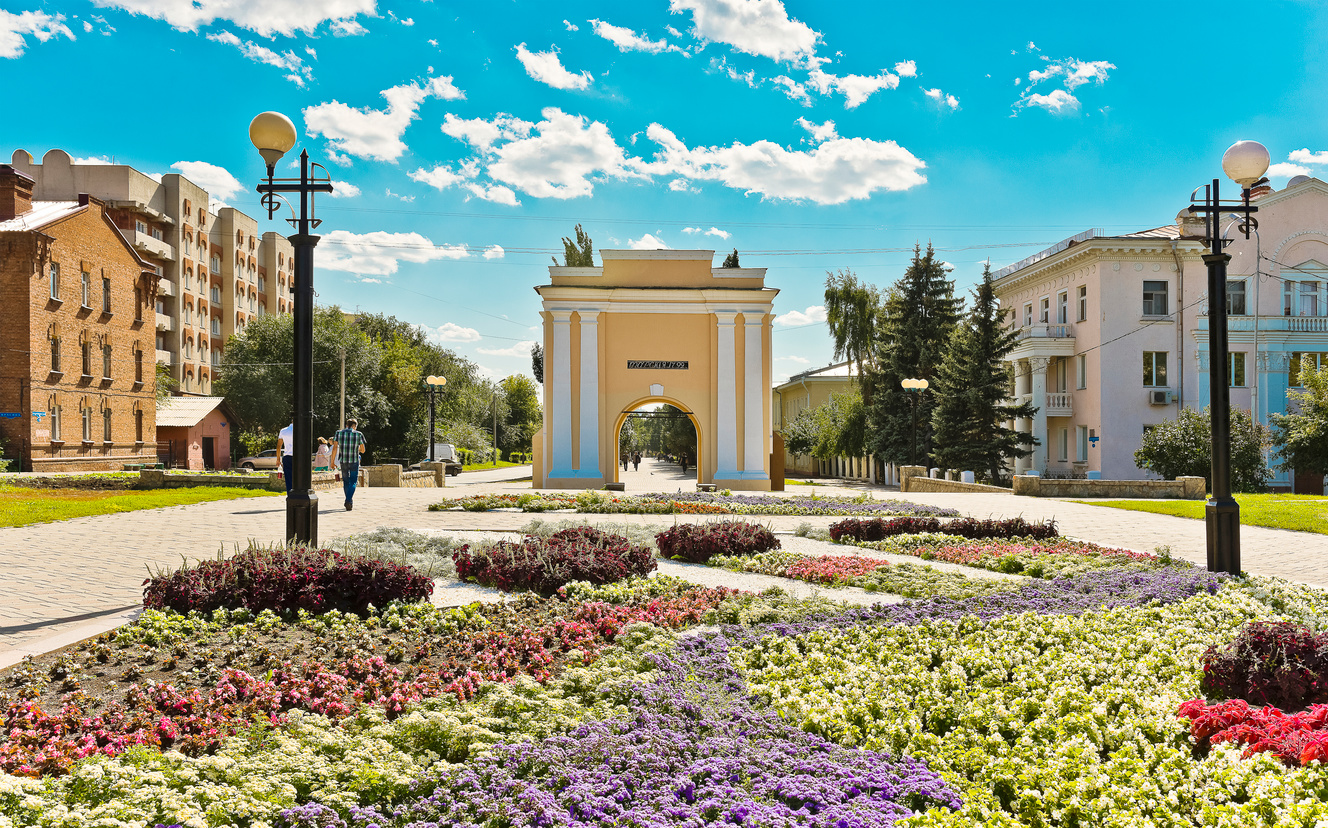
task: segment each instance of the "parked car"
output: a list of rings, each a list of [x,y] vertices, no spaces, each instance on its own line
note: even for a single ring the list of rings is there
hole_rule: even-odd
[[[242,458],[238,461],[237,466],[249,470],[261,469],[274,470],[281,468],[281,456],[276,448],[262,451],[255,455]]]
[[[460,474],[463,468],[453,444],[440,443],[435,445],[435,461],[445,463],[445,475],[456,476]],[[420,463],[428,462],[427,458],[419,463],[411,464],[410,469],[420,469]]]

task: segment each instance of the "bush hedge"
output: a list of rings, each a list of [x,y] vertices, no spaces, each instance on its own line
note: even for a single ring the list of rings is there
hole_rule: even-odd
[[[893,535],[942,532],[948,535],[956,535],[971,539],[1012,538],[1046,539],[1060,537],[1054,518],[1043,523],[1031,523],[1020,517],[1005,519],[960,518],[944,522],[928,517],[900,517],[888,520],[880,518],[866,519],[849,518],[832,524],[829,529],[832,539],[837,542],[842,540],[865,542],[878,541]]]
[[[757,524],[731,520],[704,524],[691,523],[678,525],[655,536],[660,554],[667,558],[695,563],[705,563],[714,555],[739,556],[752,555],[780,548],[780,542],[771,531]]]
[[[1210,647],[1203,656],[1201,690],[1209,698],[1244,700],[1256,706],[1273,706],[1286,711],[1302,710],[1312,705],[1328,702],[1328,636],[1299,623],[1275,621],[1256,621],[1244,625],[1230,644]]]
[[[336,610],[364,615],[371,604],[379,608],[394,600],[417,601],[429,599],[433,590],[432,578],[407,565],[325,549],[291,548],[245,550],[228,559],[210,560],[144,581],[144,608],[169,609],[179,612],[237,609],[285,611],[303,609],[316,613]]]
[[[460,578],[507,591],[530,589],[547,596],[571,581],[586,581],[597,585],[615,582],[633,575],[644,575],[657,568],[653,553],[648,547],[633,544],[625,537],[584,526],[561,530],[547,537],[528,536],[519,542],[500,541],[492,545],[473,548],[463,547],[452,554]]]

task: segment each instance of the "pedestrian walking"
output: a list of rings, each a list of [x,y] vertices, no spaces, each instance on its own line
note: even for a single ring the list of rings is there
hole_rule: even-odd
[[[319,472],[324,472],[328,471],[331,457],[331,446],[326,438],[318,437],[319,445],[316,454],[314,466],[314,471]]]
[[[629,457],[628,453],[624,451],[621,455],[621,462],[623,471],[628,471]]]
[[[365,436],[357,430],[358,421],[354,418],[347,418],[346,427],[336,432],[333,437],[333,458],[342,468],[342,479],[345,496],[344,509],[349,512],[353,507],[353,497],[358,481],[358,471],[361,458],[366,446]]]
[[[287,496],[291,493],[293,482],[293,451],[294,447],[293,432],[293,422],[279,431],[277,443],[278,450],[281,455],[281,461]]]
[[[633,471],[639,471],[639,467],[641,460],[641,456],[640,452],[636,452],[632,454]]]

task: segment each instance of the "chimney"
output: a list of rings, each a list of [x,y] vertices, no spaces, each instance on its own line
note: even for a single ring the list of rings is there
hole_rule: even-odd
[[[4,164],[0,166],[0,221],[12,219],[29,212],[32,208],[32,194],[35,183],[34,179],[17,170],[12,165]]]

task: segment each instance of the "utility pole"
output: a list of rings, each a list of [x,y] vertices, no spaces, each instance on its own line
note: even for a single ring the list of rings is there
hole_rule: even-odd
[[[346,352],[344,346],[340,350],[341,363],[340,372],[340,411],[339,428],[345,428],[345,360]]]
[[[497,419],[496,396],[496,391],[492,397],[493,417],[493,433],[494,457],[494,465],[496,469],[499,464],[499,460],[497,436]]]

